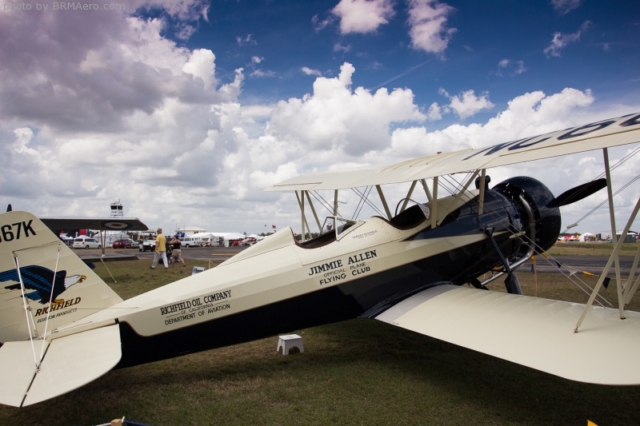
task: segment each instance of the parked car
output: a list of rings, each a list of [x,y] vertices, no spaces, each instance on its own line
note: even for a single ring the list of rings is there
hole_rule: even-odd
[[[77,237],[79,238],[75,238],[73,244],[73,248],[82,248],[86,249],[93,248],[101,248],[101,245],[99,241],[93,238],[85,237]]]
[[[116,249],[117,248],[125,249],[130,248],[138,248],[138,243],[134,243],[134,241],[130,239],[119,239],[121,240],[117,240],[112,244],[112,248]]]
[[[142,244],[138,245],[139,251],[145,252],[148,251],[155,251],[156,241],[155,239],[145,239]]]

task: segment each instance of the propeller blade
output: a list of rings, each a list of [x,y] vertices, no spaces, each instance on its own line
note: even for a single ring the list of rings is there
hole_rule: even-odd
[[[552,208],[564,206],[576,202],[585,198],[605,187],[607,183],[605,178],[596,180],[580,185],[566,191],[548,203],[546,207]]]

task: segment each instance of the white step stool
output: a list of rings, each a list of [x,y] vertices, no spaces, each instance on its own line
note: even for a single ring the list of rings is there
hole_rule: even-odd
[[[289,355],[289,350],[295,347],[299,349],[300,353],[304,353],[304,348],[303,344],[302,337],[296,334],[291,335],[283,335],[279,336],[278,346],[277,347],[277,351],[280,352],[280,348],[284,349],[283,350],[283,355]]]

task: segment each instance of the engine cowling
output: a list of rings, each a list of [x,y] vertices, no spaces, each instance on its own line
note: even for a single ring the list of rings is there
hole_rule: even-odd
[[[529,206],[533,213],[535,222],[535,233],[536,251],[545,251],[552,247],[556,242],[561,230],[561,215],[558,207],[547,207],[551,202],[555,198],[549,189],[541,182],[533,178],[523,176],[508,179],[496,185],[492,189],[510,199],[519,212],[521,217],[526,217],[525,210],[520,195]]]

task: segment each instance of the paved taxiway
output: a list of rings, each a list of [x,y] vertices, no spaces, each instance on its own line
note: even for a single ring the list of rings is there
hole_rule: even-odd
[[[231,257],[246,248],[237,246],[238,247],[206,247],[182,248],[182,257],[186,260],[202,260],[207,261],[211,260],[221,262]],[[154,252],[150,251],[142,252],[137,249],[117,249],[107,248],[105,252],[105,261],[126,260],[132,260],[136,258],[141,259],[152,259]],[[76,254],[84,260],[96,262],[100,260],[101,250],[97,249],[73,249]]]

